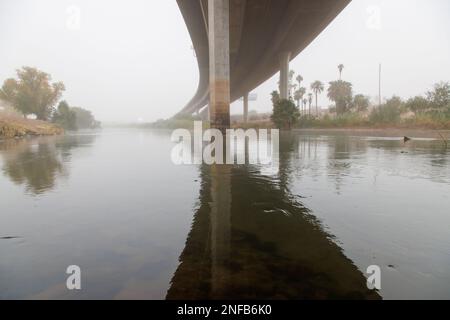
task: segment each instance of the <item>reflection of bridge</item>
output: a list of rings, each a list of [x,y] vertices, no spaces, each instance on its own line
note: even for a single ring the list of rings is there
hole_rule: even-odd
[[[187,0],[177,0],[191,36],[197,56],[200,75],[198,90],[192,99],[181,112],[181,114],[190,114],[202,108],[210,101],[210,118],[213,126],[220,128],[229,126],[229,103],[244,96],[244,115],[247,111],[248,105],[246,97],[249,92],[280,70],[280,93],[282,98],[287,98],[288,88],[289,61],[301,52],[339,13],[351,0]]]
[[[188,299],[366,299],[380,299],[378,292],[367,289],[365,277],[344,253],[309,210],[290,192],[288,179],[293,169],[289,151],[299,147],[298,137],[288,136],[282,140],[280,147],[280,158],[278,174],[274,177],[265,176],[260,173],[260,167],[250,165],[238,167],[224,165],[202,166],[201,174],[202,180],[199,201],[200,205],[195,213],[191,230],[180,258],[180,263],[173,277],[166,298],[171,300]]]

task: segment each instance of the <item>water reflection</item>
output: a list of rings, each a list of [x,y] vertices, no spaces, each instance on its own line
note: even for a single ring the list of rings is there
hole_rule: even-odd
[[[294,141],[291,145],[291,153],[299,156],[295,160],[291,154],[290,161],[292,168],[288,169],[286,180],[293,181],[303,177],[308,179],[319,180],[323,174],[334,186],[335,194],[342,195],[345,186],[369,175],[376,181],[379,172],[389,172],[391,176],[398,176],[410,178],[418,178],[429,179],[434,182],[449,183],[450,169],[448,162],[450,151],[441,141],[433,139],[414,139],[407,143],[403,143],[403,138],[373,137],[362,137],[345,135],[327,136],[314,136],[294,134],[291,136]]]
[[[281,299],[366,298],[449,298],[449,253],[450,153],[439,140],[414,139],[405,145],[402,137],[353,136],[287,133],[280,136],[280,155],[278,166],[174,166],[170,160],[170,131],[104,130],[100,136],[84,135],[0,142],[0,228],[0,272],[0,298],[115,299],[186,298],[190,299],[267,298]],[[70,263],[82,266],[84,290],[70,293],[65,286],[65,270]],[[379,265],[382,271],[382,292],[378,295],[367,290],[363,273],[369,265]]]
[[[3,158],[3,165],[2,170],[3,174],[16,184],[25,186],[27,193],[34,195],[39,195],[54,189],[58,179],[64,179],[68,177],[69,171],[67,165],[70,161],[72,149],[85,145],[90,145],[96,137],[93,135],[73,135],[75,136],[41,137],[23,140],[5,140],[0,143],[0,153]]]
[[[291,135],[282,137],[278,175],[274,177],[262,175],[259,166],[203,166],[201,170],[202,184],[200,194],[200,204],[195,213],[191,230],[180,258],[180,263],[172,279],[171,285],[167,293],[166,299],[337,299],[341,298],[370,299],[380,299],[379,293],[367,289],[365,277],[347,257],[308,209],[289,190],[289,180],[292,175],[292,158],[298,146],[298,136]]]

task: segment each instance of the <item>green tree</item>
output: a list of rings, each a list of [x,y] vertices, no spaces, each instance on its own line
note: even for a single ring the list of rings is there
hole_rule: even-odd
[[[382,105],[378,108],[373,110],[370,116],[370,121],[376,123],[396,123],[400,120],[401,110],[404,105],[400,97],[396,96],[391,97],[393,98],[387,100],[385,104]]]
[[[300,107],[300,103],[304,96],[306,92],[306,88],[302,87],[301,87],[295,92],[294,97],[295,101],[297,101],[297,107],[301,108]]]
[[[368,110],[370,102],[368,97],[365,96],[361,94],[357,94],[353,99],[353,106],[357,112],[364,112]]]
[[[440,112],[446,111],[447,108],[450,108],[450,83],[446,82],[441,82],[436,84],[435,83],[433,91],[428,92],[427,95],[429,102],[430,100],[431,107],[435,109]]]
[[[58,106],[52,117],[52,121],[67,130],[76,130],[77,128],[76,121],[77,123],[77,117],[76,113],[72,110],[71,109],[66,101],[61,101]]]
[[[273,113],[271,117],[272,122],[274,123],[277,128],[282,129],[291,129],[293,125],[297,122],[300,116],[298,108],[295,105],[291,100],[281,99],[276,102],[273,107]]]
[[[274,90],[273,92],[272,90],[271,97],[272,105],[275,105],[280,99],[280,95],[278,91]]]
[[[311,84],[311,88],[313,91],[315,95],[316,109],[316,115],[319,115],[318,108],[318,94],[322,93],[324,89],[324,84],[320,81],[317,80]]]
[[[429,108],[430,102],[425,98],[421,96],[417,96],[413,98],[411,98],[406,102],[405,107],[416,115],[425,111]]]
[[[50,83],[51,79],[50,75],[35,68],[25,67],[17,70],[17,75],[18,79],[6,79],[0,91],[0,97],[4,100],[9,103],[17,110],[22,113],[25,117],[30,114],[35,114],[38,120],[47,120],[50,116],[53,110],[54,105],[56,104],[65,88],[63,82]]]
[[[91,111],[78,107],[74,107],[70,109],[76,114],[76,127],[79,129],[95,129],[100,127],[101,126],[100,122],[96,121],[94,117],[91,112]]]
[[[328,93],[327,95],[329,99],[335,102],[336,106],[336,111],[337,115],[341,115],[348,111],[351,105],[353,99],[352,84],[345,81],[340,80],[334,81],[329,83]]]

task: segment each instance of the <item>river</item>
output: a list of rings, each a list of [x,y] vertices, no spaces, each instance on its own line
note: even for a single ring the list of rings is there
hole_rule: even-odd
[[[281,134],[279,165],[271,165],[186,165],[178,166],[172,163],[170,132],[133,129],[106,129],[101,132],[82,132],[59,137],[47,137],[0,141],[0,299],[226,299],[230,298],[315,299],[337,298],[400,299],[450,299],[450,152],[438,138],[416,138],[404,144],[403,137],[337,132],[297,132]],[[366,288],[367,267],[376,265],[381,269],[381,290],[374,292]],[[66,268],[75,264],[81,268],[82,290],[68,290]]]

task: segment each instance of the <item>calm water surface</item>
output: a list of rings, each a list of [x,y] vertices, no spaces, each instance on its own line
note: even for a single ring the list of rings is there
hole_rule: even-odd
[[[175,166],[170,160],[171,144],[169,131],[105,130],[100,133],[83,133],[61,137],[0,141],[0,299],[23,298],[89,299],[270,298],[280,299],[367,298],[371,299],[450,298],[450,151],[437,139],[415,139],[405,145],[401,138],[302,133],[282,134],[279,165],[275,166]],[[369,265],[379,265],[382,272],[382,290],[377,293],[366,289],[364,273]],[[75,292],[66,290],[66,267],[79,264],[82,272],[82,290]]]

